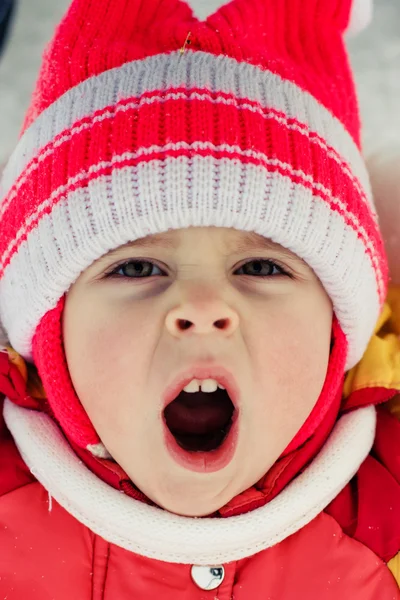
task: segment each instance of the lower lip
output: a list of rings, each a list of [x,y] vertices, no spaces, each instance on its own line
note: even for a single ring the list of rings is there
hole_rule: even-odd
[[[211,473],[219,471],[228,466],[234,456],[237,447],[238,439],[238,413],[236,410],[232,418],[232,424],[228,434],[219,448],[208,452],[193,452],[185,451],[177,442],[164,422],[164,437],[166,446],[171,456],[178,464],[186,469],[196,472],[205,473]]]

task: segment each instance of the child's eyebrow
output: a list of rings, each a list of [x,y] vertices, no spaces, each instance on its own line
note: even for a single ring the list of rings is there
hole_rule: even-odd
[[[227,249],[226,254],[245,252],[251,250],[264,249],[262,250],[279,252],[279,254],[291,260],[295,259],[300,260],[294,253],[269,239],[258,235],[253,232],[245,232],[237,242],[232,242]],[[107,253],[104,257],[111,258],[124,250],[128,250],[131,248],[164,248],[176,250],[179,246],[179,239],[173,238],[167,233],[138,239],[127,243]]]

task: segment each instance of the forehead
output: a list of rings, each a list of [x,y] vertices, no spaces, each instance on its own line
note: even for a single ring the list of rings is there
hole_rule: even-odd
[[[207,236],[220,243],[223,248],[229,252],[240,252],[259,249],[274,251],[278,251],[294,258],[296,255],[289,250],[276,243],[271,240],[253,232],[235,230],[231,228],[203,227],[193,227],[184,229],[171,230],[163,233],[151,235],[128,243],[120,247],[119,249],[139,247],[142,248],[164,248],[176,250],[186,241],[190,241],[190,238],[196,238],[196,242],[200,240],[198,236]]]

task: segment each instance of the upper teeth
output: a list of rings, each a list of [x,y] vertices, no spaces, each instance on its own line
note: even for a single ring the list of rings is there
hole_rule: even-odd
[[[201,380],[193,379],[190,383],[183,388],[183,391],[190,393],[194,393],[200,390],[207,393],[215,392],[218,389],[216,388],[225,389],[224,387],[214,380],[212,379]]]

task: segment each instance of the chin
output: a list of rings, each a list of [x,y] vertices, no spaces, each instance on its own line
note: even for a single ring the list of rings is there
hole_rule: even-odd
[[[139,487],[156,505],[169,512],[177,515],[189,517],[203,517],[211,515],[216,512],[244,489],[245,483],[237,477],[241,473],[234,464],[228,469],[215,473],[199,473],[184,469],[180,466],[170,464],[168,460],[158,472],[153,474],[156,479],[147,481],[148,486]],[[164,477],[167,472],[169,477]]]
[[[169,512],[180,516],[189,517],[206,517],[211,515],[214,513],[227,503],[232,498],[207,497],[201,498],[201,496],[198,492],[192,495],[189,491],[184,497],[182,495],[169,498],[162,502],[158,502],[154,500],[161,507]]]

